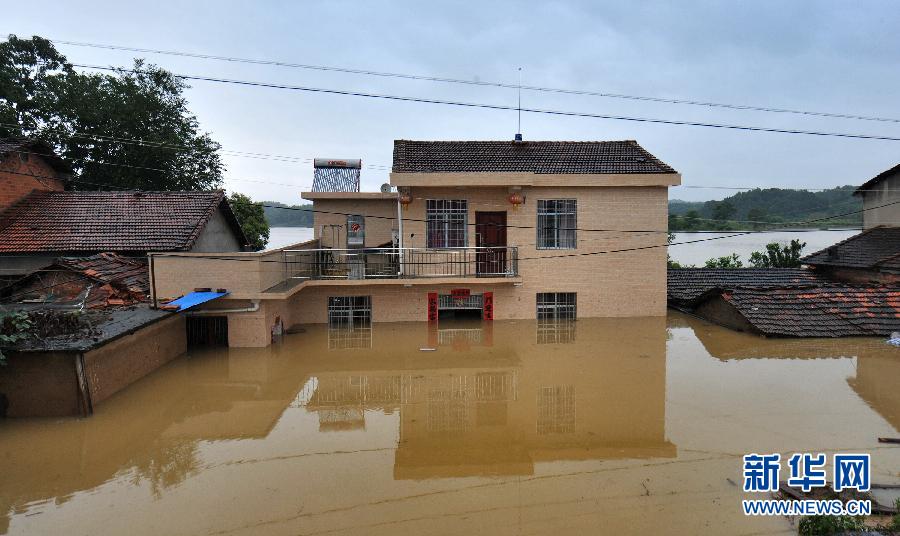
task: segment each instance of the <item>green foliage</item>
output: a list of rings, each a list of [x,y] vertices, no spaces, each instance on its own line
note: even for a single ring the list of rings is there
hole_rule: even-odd
[[[84,177],[85,183],[71,183],[78,189],[209,190],[221,185],[224,166],[218,153],[221,146],[200,130],[197,119],[188,109],[183,93],[188,87],[183,80],[158,67],[136,60],[132,71],[121,70],[112,74],[76,72],[50,41],[36,36],[28,40],[11,35],[0,46],[0,137],[33,136],[51,143],[62,157],[73,166],[76,177]],[[137,143],[125,143],[111,139],[142,140]]]
[[[783,246],[775,242],[767,244],[765,252],[755,252],[751,253],[749,260],[754,267],[761,268],[782,268],[799,267],[801,264],[800,259],[802,250],[807,244],[796,239],[791,241],[790,244]]]
[[[805,517],[801,519],[798,526],[798,534],[801,536],[809,536],[832,535],[842,534],[846,532],[866,530],[866,527],[861,517],[820,515]]]
[[[734,230],[765,227],[769,224],[804,221],[834,216],[860,210],[862,206],[861,199],[853,196],[856,187],[848,185],[819,192],[773,188],[769,189],[756,189],[738,193],[720,201],[692,202],[673,200],[669,202],[669,229],[685,231],[700,230]],[[851,225],[861,225],[862,215],[858,213],[821,222],[822,226]],[[699,219],[689,222],[684,216],[693,211]],[[748,220],[762,223],[739,223],[735,220]],[[728,221],[714,221],[710,220],[732,220]]]
[[[732,255],[708,259],[705,263],[705,268],[716,268],[735,269],[743,267],[743,263],[737,254],[733,253]]]
[[[272,201],[263,201],[266,218],[272,227],[313,227],[313,218],[312,205],[288,205]]]
[[[268,241],[270,233],[270,228],[262,206],[252,201],[248,196],[234,192],[229,197],[229,203],[234,214],[248,240],[249,244],[253,250],[259,250],[263,249]]]
[[[33,326],[27,314],[20,312],[0,312],[0,365],[6,365],[6,359],[2,351],[3,346],[11,346],[20,341],[29,338],[29,333]]]

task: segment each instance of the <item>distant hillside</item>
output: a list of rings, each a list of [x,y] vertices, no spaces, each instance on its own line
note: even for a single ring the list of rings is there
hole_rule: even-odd
[[[749,190],[735,194],[719,201],[693,202],[674,200],[669,201],[669,230],[723,230],[765,227],[767,223],[803,222],[861,210],[863,205],[861,199],[852,195],[856,187],[848,185],[818,192],[774,188]],[[859,226],[862,222],[862,214],[858,213],[809,224],[808,227]],[[739,223],[732,220],[747,220],[766,223]]]
[[[262,201],[265,215],[270,227],[313,227],[313,214],[311,204],[299,205],[288,205],[273,201]]]

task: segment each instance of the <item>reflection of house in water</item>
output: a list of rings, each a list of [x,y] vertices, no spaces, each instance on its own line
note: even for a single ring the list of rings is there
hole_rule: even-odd
[[[367,411],[399,412],[400,439],[395,457],[394,474],[397,479],[464,476],[533,474],[535,462],[619,458],[674,457],[676,448],[665,438],[665,319],[580,320],[583,335],[575,341],[573,323],[520,322],[493,326],[493,333],[475,334],[476,328],[454,323],[426,333],[429,339],[437,337],[437,352],[419,352],[416,344],[393,346],[390,354],[369,355],[366,361],[353,360],[351,370],[340,357],[317,365],[305,397],[307,411],[318,412],[321,431],[363,428]],[[441,348],[441,341],[455,349],[461,339],[472,346],[464,355]],[[618,343],[625,337],[634,343],[626,347]],[[397,340],[395,331],[384,339]]]
[[[847,379],[849,386],[896,430],[900,431],[900,350],[879,339],[865,338],[840,339],[769,339],[729,331],[686,315],[674,315],[669,322],[670,327],[690,327],[711,356],[720,360],[780,358],[805,359],[855,358],[855,376]]]

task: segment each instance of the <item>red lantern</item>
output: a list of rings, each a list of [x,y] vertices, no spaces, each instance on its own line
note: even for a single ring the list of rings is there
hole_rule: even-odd
[[[404,192],[399,195],[399,202],[405,210],[408,206],[412,201],[413,200],[411,195],[407,192]]]
[[[525,200],[523,195],[519,191],[515,191],[510,193],[508,197],[508,201],[513,205],[514,210],[518,208],[522,204],[523,204]]]

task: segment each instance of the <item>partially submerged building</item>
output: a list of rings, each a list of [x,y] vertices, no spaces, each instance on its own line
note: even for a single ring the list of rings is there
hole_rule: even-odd
[[[467,313],[486,319],[658,316],[665,315],[665,244],[668,187],[680,184],[680,174],[634,142],[415,141],[396,140],[390,183],[379,192],[359,191],[359,161],[317,161],[313,191],[302,194],[315,205],[315,240],[302,245],[261,253],[219,256],[188,253],[177,257],[152,255],[152,284],[159,299],[190,293],[195,288],[224,288],[231,294],[211,305],[201,314],[224,318],[228,326],[228,344],[234,346],[265,346],[282,326],[294,324],[411,321],[436,321],[441,315]]]
[[[668,301],[670,306],[736,330],[776,337],[808,337],[887,336],[900,331],[900,250],[900,165],[867,181],[854,193],[863,197],[865,229],[860,233],[801,259],[806,269],[715,269],[703,268],[669,269],[668,274]]]
[[[753,268],[738,269],[684,268],[669,270],[668,291],[670,306],[735,330],[772,337],[816,337],[885,336],[900,330],[900,287],[884,286],[856,286],[836,282],[804,269]]]

